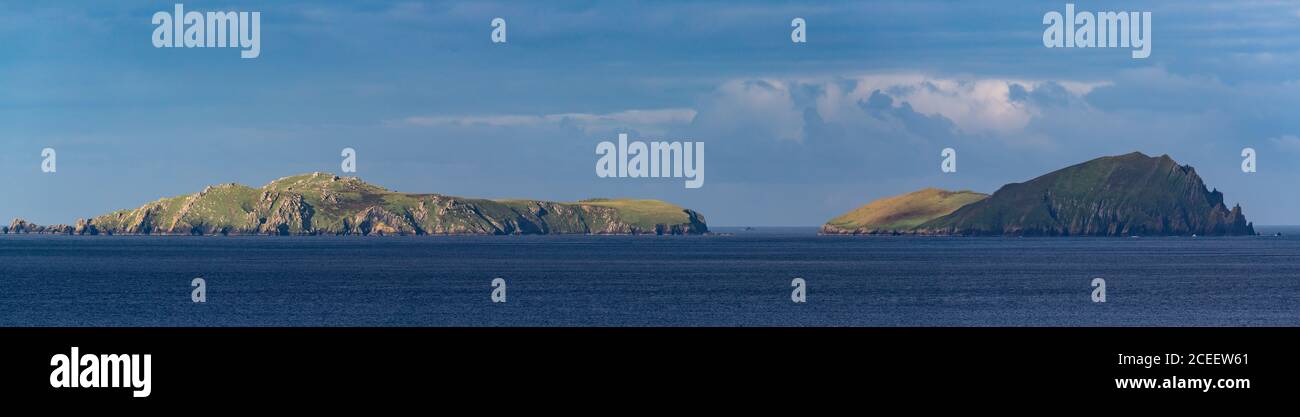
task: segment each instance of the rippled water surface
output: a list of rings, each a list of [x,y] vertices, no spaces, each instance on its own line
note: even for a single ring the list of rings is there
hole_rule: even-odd
[[[816,236],[815,229],[733,230],[730,236],[677,237],[583,236],[380,237],[93,237],[0,235],[0,326],[897,326],[1298,325],[1300,314],[1300,228],[1260,229],[1265,232],[1283,231],[1283,237],[1185,238],[945,238]],[[207,279],[208,302],[192,304],[190,281],[197,276]],[[490,282],[495,276],[507,280],[507,303],[492,304]],[[790,302],[792,277],[808,281],[808,303]],[[1090,281],[1097,276],[1107,281],[1107,303],[1092,303]]]

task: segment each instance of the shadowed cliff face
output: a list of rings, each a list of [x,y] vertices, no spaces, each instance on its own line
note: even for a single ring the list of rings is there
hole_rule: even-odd
[[[1139,152],[1124,155],[1100,158],[1053,172],[1026,182],[1006,185],[986,199],[962,207],[951,214],[922,224],[915,229],[917,234],[1060,236],[1202,235],[1254,235],[1253,225],[1246,220],[1239,205],[1230,209],[1224,205],[1222,192],[1208,190],[1192,167],[1179,165],[1168,156],[1149,157]]]
[[[133,210],[123,210],[86,220],[78,220],[77,226],[37,226],[15,219],[6,233],[219,235],[322,235],[524,234],[701,234],[709,232],[703,216],[691,210],[655,200],[588,200],[571,204],[530,200],[488,200],[429,194],[409,194],[392,192],[351,177],[339,177],[322,172],[278,179],[259,189],[231,183],[208,187],[196,194],[162,199]]]

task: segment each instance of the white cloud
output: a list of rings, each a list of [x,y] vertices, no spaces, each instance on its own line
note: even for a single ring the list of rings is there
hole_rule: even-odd
[[[1288,135],[1290,134],[1272,138],[1268,140],[1278,147],[1284,150],[1294,152],[1300,152],[1300,138],[1295,135]]]
[[[855,78],[856,86],[844,94],[844,98],[852,103],[840,103],[841,106],[866,100],[877,91],[893,98],[896,107],[906,102],[917,112],[928,115],[940,115],[950,120],[963,132],[975,134],[1005,134],[1020,131],[1039,113],[1037,106],[1030,102],[1013,100],[1011,93],[1014,84],[1030,93],[1046,85],[1047,81],[1035,81],[991,78],[979,79],[936,78],[917,74],[868,75]],[[1058,82],[1070,94],[1081,97],[1104,83]]]
[[[705,101],[700,107],[703,115],[700,128],[714,136],[724,136],[737,135],[756,139],[771,138],[779,140],[803,141],[804,124],[801,111],[796,107],[789,83],[777,80],[757,79],[727,81],[719,86]]]
[[[1106,82],[1019,80],[994,78],[941,78],[918,73],[867,74],[844,78],[826,78],[791,80],[754,79],[729,81],[720,86],[706,104],[701,106],[702,120],[711,125],[727,124],[739,129],[765,128],[766,135],[784,139],[802,140],[804,126],[803,111],[811,106],[825,122],[860,128],[864,118],[862,103],[867,103],[876,92],[888,97],[893,108],[900,109],[906,106],[920,115],[946,118],[963,133],[1002,136],[1023,131],[1034,118],[1042,115],[1042,103],[1013,96],[1013,88],[1028,96],[1047,86],[1053,87],[1047,92],[1071,97],[1060,97],[1084,104],[1081,98],[1098,88],[1112,83]],[[806,103],[800,101],[799,95],[792,92],[810,88],[818,93]]]
[[[939,121],[945,119],[952,123],[948,126],[968,135],[987,135],[1010,141],[1036,118],[1043,116],[1043,101],[1028,98],[1039,91],[1053,99],[1085,103],[1081,98],[1098,88],[1112,84],[1105,82],[1022,80],[998,78],[949,78],[929,76],[921,73],[890,73],[842,77],[791,80],[769,79],[737,79],[724,82],[696,105],[698,109],[680,108],[629,110],[603,114],[583,113],[562,113],[542,115],[444,115],[414,116],[384,123],[389,126],[523,128],[547,126],[576,128],[587,134],[607,135],[619,130],[635,130],[643,136],[665,137],[670,134],[689,131],[711,137],[745,137],[753,139],[802,142],[806,136],[805,113],[811,107],[825,123],[839,125],[852,131],[897,131],[916,126],[917,121],[875,120],[862,107],[876,94],[884,95],[892,108],[908,113],[904,108]],[[912,132],[924,137],[937,131]]]
[[[633,129],[648,135],[663,135],[669,128],[691,124],[696,115],[696,110],[685,108],[671,108],[669,109],[629,110],[604,114],[578,113],[566,113],[542,115],[474,115],[452,116],[439,115],[427,116],[412,116],[400,120],[384,122],[388,126],[440,127],[445,126],[474,127],[572,126],[589,134],[605,134],[621,129]]]

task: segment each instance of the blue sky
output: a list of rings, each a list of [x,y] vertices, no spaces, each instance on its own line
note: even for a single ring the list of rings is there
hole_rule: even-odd
[[[959,2],[906,0],[825,2],[593,1],[545,2],[447,2],[187,1],[187,11],[262,11],[261,57],[241,60],[234,49],[154,49],[152,13],[171,10],[174,2],[0,2],[0,218],[23,217],[40,224],[64,223],[229,181],[259,186],[273,179],[302,172],[340,170],[341,148],[357,149],[359,177],[395,190],[498,198],[515,197],[568,201],[592,197],[659,198],[702,211],[712,225],[815,225],[873,199],[930,186],[987,191],[1095,157],[1140,151],[1190,164],[1258,224],[1300,224],[1300,39],[1300,2],[1075,1],[1078,9],[1153,12],[1152,55],[1132,60],[1127,49],[1048,49],[1042,43],[1044,12],[1064,11],[1065,1]],[[594,146],[622,132],[637,140],[704,141],[707,145],[705,187],[685,190],[681,181],[596,178]],[[491,44],[489,22],[496,16],[508,20],[508,44]],[[1240,150],[1248,145],[1259,151],[1259,172],[1242,174]],[[790,43],[790,21],[797,16],[808,21],[808,44]],[[958,150],[958,173],[940,173],[940,151],[949,146]],[[41,173],[41,148],[58,150],[58,173]]]

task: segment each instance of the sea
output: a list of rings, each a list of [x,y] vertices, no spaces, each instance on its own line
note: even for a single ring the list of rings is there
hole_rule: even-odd
[[[1300,326],[1300,227],[1260,227],[1261,237],[954,237],[818,236],[815,228],[720,228],[711,236],[428,236],[394,237],[212,237],[0,235],[0,326],[201,326],[927,326]],[[194,278],[203,278],[205,302],[194,302]],[[1095,302],[1095,278],[1105,281],[1105,302]],[[804,302],[793,302],[795,278],[803,279]]]

